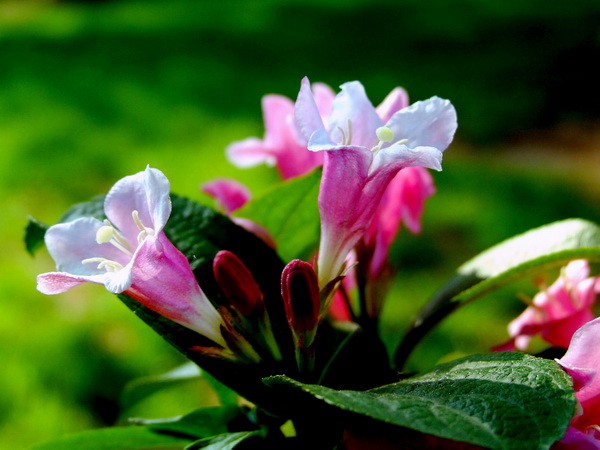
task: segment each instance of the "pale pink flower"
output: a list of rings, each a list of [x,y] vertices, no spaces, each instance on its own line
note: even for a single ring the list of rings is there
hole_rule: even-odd
[[[265,130],[264,139],[253,137],[233,143],[227,148],[226,153],[230,161],[238,167],[250,167],[260,164],[276,166],[282,178],[287,179],[304,174],[321,165],[323,161],[323,155],[306,150],[307,140],[299,133],[295,122],[293,101],[284,96],[271,94],[263,97],[262,106]],[[320,112],[324,115],[329,115],[334,97],[333,91],[326,85],[316,82],[313,86],[316,104]]]
[[[552,285],[535,296],[531,305],[518,317],[510,323],[508,328],[511,340],[498,348],[505,350],[526,350],[532,337],[539,334],[545,341],[555,346],[567,348],[575,331],[594,318],[592,308],[600,285],[595,277],[589,277],[589,266],[586,260],[577,260],[569,263],[561,272],[560,276]]]
[[[600,378],[598,374],[600,367],[600,317],[584,325],[574,333],[566,354],[561,359],[557,361],[573,379],[575,394],[580,406],[571,422],[570,426],[562,440],[553,447],[559,449],[600,449]]]
[[[323,288],[342,273],[345,260],[349,252],[364,235],[372,221],[381,199],[389,183],[401,169],[412,166],[419,166],[441,170],[442,151],[450,144],[457,126],[455,110],[449,101],[434,97],[423,102],[419,102],[395,112],[385,123],[366,96],[363,86],[358,82],[345,83],[334,101],[330,117],[326,121],[320,113],[310,88],[309,80],[304,78],[296,104],[296,116],[299,129],[308,141],[309,151],[325,151],[324,168],[319,197],[319,208],[321,216],[321,237],[318,260],[319,285]]]
[[[84,282],[103,284],[111,293],[124,293],[152,310],[225,346],[220,330],[222,319],[198,285],[186,257],[168,240],[163,231],[171,211],[171,202],[169,196],[170,185],[163,173],[156,169],[148,168],[143,172],[123,178],[112,187],[105,199],[105,212],[107,219],[103,222],[94,218],[82,218],[50,227],[45,236],[45,242],[50,254],[56,262],[58,271],[39,275],[37,281],[39,291],[46,294],[56,294],[64,292]]]

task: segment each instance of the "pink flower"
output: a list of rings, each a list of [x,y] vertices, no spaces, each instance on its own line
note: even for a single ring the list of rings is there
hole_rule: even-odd
[[[286,97],[274,94],[263,97],[262,106],[265,129],[265,135],[262,140],[254,137],[233,143],[226,150],[229,160],[238,167],[250,167],[263,163],[277,167],[283,179],[287,179],[304,174],[321,165],[324,157],[320,154],[309,152],[306,148],[306,141],[297,129],[294,116],[294,103]],[[331,110],[334,94],[330,87],[316,82],[313,86],[316,104],[320,112],[324,115],[328,115]]]
[[[514,349],[525,350],[532,336],[539,334],[546,341],[555,346],[567,348],[575,331],[594,318],[591,308],[596,299],[596,295],[600,286],[596,278],[589,278],[589,267],[586,260],[577,260],[569,263],[562,271],[558,279],[548,288],[542,291],[535,296],[532,304],[518,317],[510,323],[508,328],[511,340],[499,348],[509,350]]]
[[[231,214],[243,206],[250,200],[251,196],[250,192],[246,186],[236,180],[224,178],[218,178],[200,186],[201,191],[215,199],[219,210],[223,211],[236,224],[257,236],[266,244],[276,250],[276,243],[270,232],[263,226],[246,218],[230,216]]]
[[[598,374],[600,367],[600,323],[600,317],[586,324],[574,333],[567,352],[558,362],[573,379],[574,387],[580,407],[572,420],[569,428],[562,440],[553,447],[561,449],[600,449],[600,378]]]
[[[318,260],[318,270],[319,284],[322,289],[342,273],[345,260],[349,252],[365,234],[372,221],[387,186],[400,170],[412,166],[418,166],[441,170],[442,151],[450,144],[457,126],[455,110],[449,101],[434,97],[423,102],[419,102],[395,112],[384,122],[365,94],[363,86],[358,82],[345,83],[333,103],[332,112],[328,120],[324,120],[311,93],[309,81],[304,78],[296,104],[296,116],[299,129],[308,141],[308,148],[312,151],[325,151],[324,168],[319,197],[319,208],[321,216],[321,238]]]
[[[112,187],[105,199],[105,212],[107,219],[103,222],[94,218],[82,218],[50,227],[45,236],[45,242],[50,254],[56,262],[58,271],[39,275],[37,279],[38,290],[45,294],[56,294],[64,292],[84,282],[103,284],[111,293],[124,293],[156,312],[225,346],[220,330],[222,319],[198,285],[186,258],[168,239],[162,231],[171,213],[171,202],[169,196],[170,185],[163,173],[156,169],[148,168],[143,172],[123,178]]]
[[[225,214],[229,215],[246,204],[250,200],[251,196],[250,192],[246,186],[234,180],[225,178],[218,178],[200,186],[201,191],[215,199],[219,208],[222,209]]]

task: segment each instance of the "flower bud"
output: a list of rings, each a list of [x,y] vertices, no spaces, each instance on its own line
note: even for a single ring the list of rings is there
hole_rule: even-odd
[[[227,306],[232,307],[242,315],[247,317],[252,315],[263,298],[263,294],[254,279],[250,271],[238,257],[229,251],[224,250],[217,253],[213,262],[213,272],[216,280],[225,297],[229,303]]]
[[[304,340],[303,344],[307,346],[311,344],[318,323],[320,308],[320,296],[317,276],[311,264],[300,260],[293,260],[283,269],[281,286],[285,309],[288,321],[294,335],[298,337],[305,335],[309,335]]]

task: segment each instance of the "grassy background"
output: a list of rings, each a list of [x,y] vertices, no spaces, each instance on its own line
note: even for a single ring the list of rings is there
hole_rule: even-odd
[[[0,1],[0,193],[2,197],[0,280],[0,361],[0,437],[6,448],[21,448],[68,432],[115,422],[118,410],[117,399],[124,384],[134,377],[166,371],[181,362],[181,358],[100,287],[87,285],[57,297],[45,297],[35,291],[35,275],[54,268],[45,251],[32,258],[24,252],[21,241],[27,214],[52,224],[69,205],[105,191],[118,179],[150,165],[166,172],[174,191],[205,202],[196,186],[216,176],[232,176],[248,184],[257,195],[278,179],[268,167],[242,171],[228,164],[222,152],[229,142],[261,133],[260,96],[273,91],[295,97],[302,76],[334,85],[360,78],[375,104],[395,85],[405,86],[414,101],[436,95],[451,99],[459,113],[459,134],[446,154],[443,173],[435,174],[438,194],[428,203],[422,236],[403,234],[393,253],[403,269],[385,310],[383,333],[392,348],[411,316],[461,262],[500,240],[544,223],[573,216],[599,220],[597,171],[598,147],[598,84],[588,62],[598,59],[600,2],[590,0],[499,2],[492,0],[369,1],[365,0],[243,1],[166,0],[94,2]],[[522,309],[514,292],[535,293],[526,281],[468,307],[451,318],[417,351],[411,367],[425,368],[446,355],[483,351],[505,338],[505,323]],[[202,396],[203,387],[191,383],[185,391],[171,391],[140,406],[139,415],[174,416],[211,400]]]

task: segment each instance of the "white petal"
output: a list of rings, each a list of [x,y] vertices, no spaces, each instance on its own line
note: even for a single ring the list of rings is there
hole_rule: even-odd
[[[435,96],[427,100],[418,102],[395,113],[385,126],[392,129],[397,140],[408,139],[407,146],[414,149],[418,147],[434,147],[441,151],[445,150],[451,142],[457,127],[456,111],[450,101]]]

